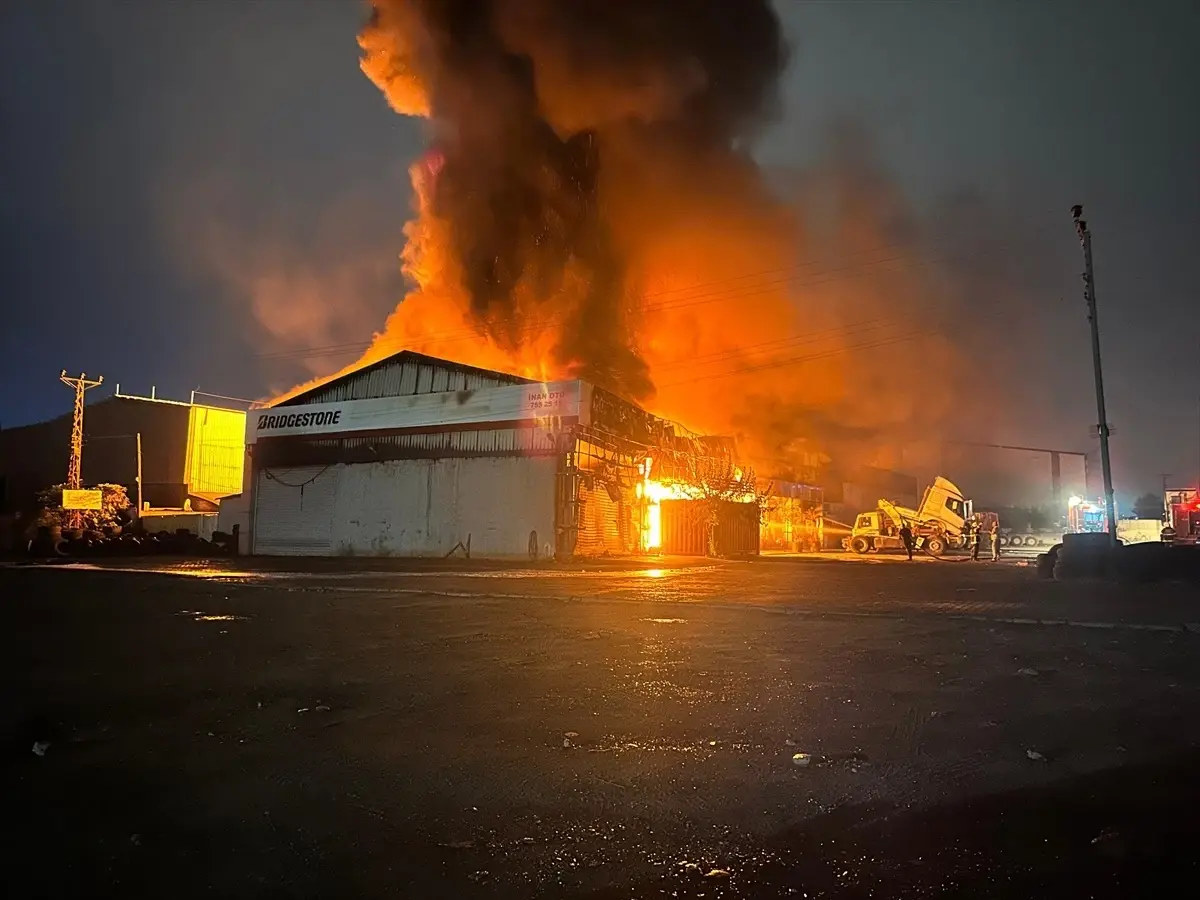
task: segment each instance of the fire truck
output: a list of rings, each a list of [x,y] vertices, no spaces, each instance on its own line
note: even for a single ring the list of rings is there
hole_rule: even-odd
[[[1092,502],[1079,497],[1070,497],[1068,504],[1068,531],[1075,534],[1086,533],[1102,533],[1108,531],[1108,521],[1104,500]],[[1114,514],[1118,515],[1116,508],[1114,501]]]
[[[1012,550],[1040,551],[1061,542],[1063,533],[1099,533],[1107,530],[1107,517],[1103,500],[1089,501],[1073,495],[1068,501],[1066,521],[1059,528],[1036,530],[1025,528],[1006,528],[1001,521],[1000,547]]]
[[[1164,505],[1168,524],[1174,531],[1173,542],[1177,544],[1200,544],[1200,491],[1193,489],[1181,489],[1166,492]]]

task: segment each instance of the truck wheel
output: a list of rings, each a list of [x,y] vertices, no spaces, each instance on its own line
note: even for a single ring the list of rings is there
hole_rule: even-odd
[[[852,538],[849,545],[849,549],[856,554],[866,554],[870,549],[870,544],[863,536],[857,536]]]
[[[945,544],[942,538],[935,536],[929,538],[925,544],[925,549],[928,554],[935,557],[941,557],[945,551]]]
[[[1026,547],[1031,547],[1036,546],[1038,542],[1036,537],[1031,535],[1026,537],[1024,542]]]

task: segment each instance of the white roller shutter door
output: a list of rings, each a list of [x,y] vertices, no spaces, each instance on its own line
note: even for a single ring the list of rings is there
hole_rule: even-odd
[[[301,466],[265,469],[259,472],[256,486],[253,553],[260,555],[299,556],[333,556],[333,522],[339,470],[339,466]]]

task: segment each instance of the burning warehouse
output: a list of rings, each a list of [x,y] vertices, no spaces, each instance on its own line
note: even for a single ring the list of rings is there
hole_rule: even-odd
[[[251,413],[247,421],[248,476],[241,514],[250,553],[274,555],[446,556],[457,552],[482,557],[571,557],[646,552],[746,554],[759,550],[759,499],[750,473],[739,469],[732,441],[696,436],[582,380],[539,382],[405,351]]]

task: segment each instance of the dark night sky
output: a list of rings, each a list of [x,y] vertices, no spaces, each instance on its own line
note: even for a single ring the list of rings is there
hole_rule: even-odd
[[[0,426],[35,421],[67,410],[70,396],[55,378],[61,368],[102,374],[128,391],[186,398],[191,388],[248,397],[289,385],[314,367],[347,359],[264,360],[264,354],[368,339],[403,290],[396,260],[408,207],[407,165],[423,146],[419,123],[396,116],[358,69],[355,39],[364,7],[350,0],[283,0],[198,2],[11,0],[0,5],[0,285],[5,310],[0,337]],[[1051,337],[980,390],[1026,393],[1029,419],[992,438],[1087,449],[1094,416],[1089,347],[1078,278],[1081,265],[1067,210],[1081,201],[1092,225],[1119,496],[1157,488],[1160,471],[1192,485],[1200,465],[1200,310],[1190,265],[1200,234],[1200,80],[1192,51],[1200,19],[1194,2],[778,2],[797,51],[784,88],[784,118],[762,140],[759,156],[768,165],[802,167],[818,153],[832,119],[852,120],[868,134],[895,184],[936,230],[971,228],[947,213],[949,197],[971,196],[986,210],[997,275],[1029,287],[1011,329],[1039,328]]]

